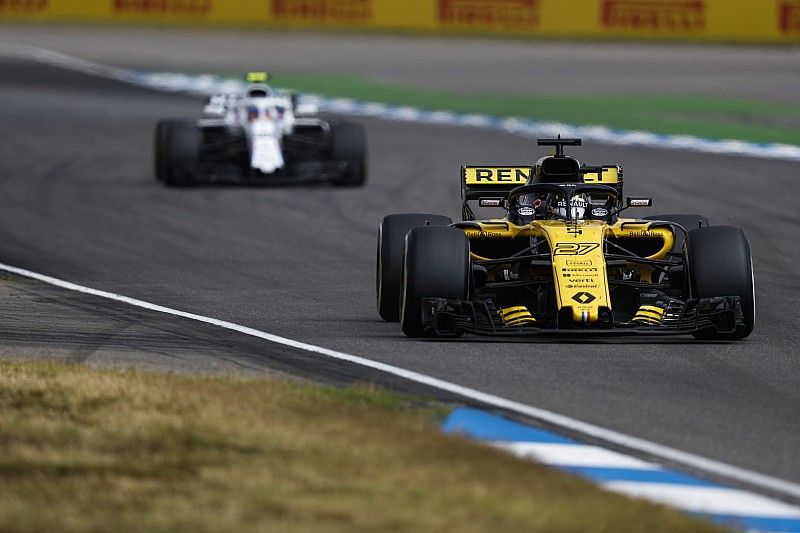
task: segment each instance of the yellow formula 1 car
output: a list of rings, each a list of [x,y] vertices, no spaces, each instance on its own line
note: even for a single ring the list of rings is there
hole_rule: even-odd
[[[466,333],[515,336],[548,333],[577,334],[592,333],[668,335],[692,335],[699,339],[735,340],[747,337],[753,329],[755,309],[754,282],[749,244],[741,229],[729,226],[710,226],[705,216],[682,214],[632,219],[619,216],[628,207],[649,207],[651,198],[623,198],[623,170],[617,165],[582,166],[577,159],[564,155],[564,147],[581,145],[580,139],[539,139],[538,145],[555,146],[555,155],[544,157],[532,166],[462,167],[462,221],[454,223],[447,217],[428,214],[399,214],[386,216],[379,228],[377,268],[377,306],[383,320],[399,322],[408,337],[454,336]],[[481,207],[505,208],[506,217],[478,220],[473,209],[475,201]]]

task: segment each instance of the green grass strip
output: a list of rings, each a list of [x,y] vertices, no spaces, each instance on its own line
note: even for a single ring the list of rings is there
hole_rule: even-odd
[[[275,77],[274,83],[279,86],[334,97],[348,98],[435,110],[488,114],[501,117],[517,117],[538,120],[563,122],[576,125],[601,125],[622,130],[638,130],[664,134],[683,134],[714,139],[735,139],[756,142],[776,142],[800,145],[800,108],[784,104],[737,99],[701,96],[629,95],[530,95],[458,94],[378,82],[350,75],[319,75],[283,74]]]
[[[342,389],[272,380],[178,375],[93,369],[85,366],[0,361],[0,531],[467,531],[610,531],[686,532],[721,531],[713,525],[665,507],[603,491],[586,480],[517,458],[461,437],[442,434],[439,425],[443,410],[415,399],[364,387]]]

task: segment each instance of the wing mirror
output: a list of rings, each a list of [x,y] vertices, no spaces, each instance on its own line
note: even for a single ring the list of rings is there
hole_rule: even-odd
[[[626,201],[624,206],[620,208],[611,214],[610,217],[616,216],[623,211],[629,208],[634,207],[652,207],[652,197],[626,197]]]
[[[651,207],[653,202],[652,198],[648,197],[626,197],[626,208],[637,207]]]

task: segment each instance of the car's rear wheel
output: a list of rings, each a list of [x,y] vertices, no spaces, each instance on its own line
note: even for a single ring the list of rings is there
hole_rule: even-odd
[[[376,284],[377,305],[379,314],[383,320],[391,322],[399,322],[400,314],[400,302],[401,280],[403,264],[403,253],[406,234],[414,227],[429,225],[438,226],[446,226],[452,223],[450,218],[439,215],[415,213],[411,214],[396,214],[385,216],[379,227],[378,238]]]
[[[164,148],[166,141],[166,137],[173,121],[167,120],[161,120],[157,122],[154,138],[154,174],[157,181],[163,182],[165,173],[166,159],[164,152]]]
[[[341,175],[333,181],[334,184],[344,186],[359,186],[365,183],[367,176],[367,148],[366,135],[362,126],[358,124],[346,122],[331,123],[331,157],[336,161],[345,163],[345,167]]]
[[[409,337],[415,338],[425,336],[426,332],[422,322],[422,299],[428,297],[467,299],[469,294],[471,267],[469,241],[463,231],[449,226],[422,226],[411,229],[406,236],[401,287],[401,306],[400,319],[403,332]]]
[[[170,186],[189,186],[195,184],[199,165],[200,139],[200,130],[194,121],[182,120],[170,120],[161,122],[157,125],[155,138],[156,146],[156,175],[159,180]]]
[[[686,237],[686,260],[688,267],[692,296],[697,297],[736,296],[740,297],[744,326],[735,332],[724,334],[704,332],[695,335],[696,338],[715,340],[737,340],[747,337],[752,331],[755,318],[755,293],[751,254],[749,244],[741,228],[729,226],[713,226],[691,230]]]
[[[702,227],[710,227],[708,218],[704,216],[696,214],[664,214],[644,217],[644,220],[649,220],[671,222],[683,227],[687,232]],[[678,228],[673,231],[675,238],[672,250],[675,253],[680,253],[682,249],[685,238],[685,233]]]

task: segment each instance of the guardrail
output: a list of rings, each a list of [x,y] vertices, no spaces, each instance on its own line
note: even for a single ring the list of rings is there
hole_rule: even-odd
[[[0,21],[80,23],[309,28],[376,31],[403,31],[420,33],[504,36],[510,37],[615,40],[668,40],[767,43],[800,43],[800,0],[388,0],[0,0]]]

